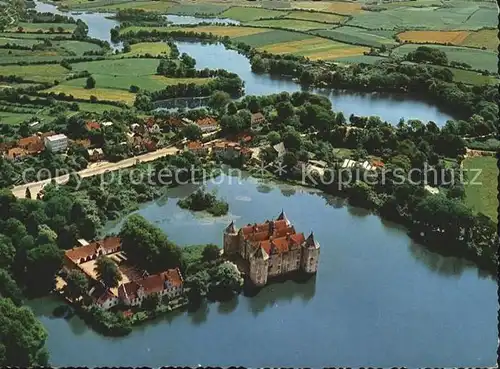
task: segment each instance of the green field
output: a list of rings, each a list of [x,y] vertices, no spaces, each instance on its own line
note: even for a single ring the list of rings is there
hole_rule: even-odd
[[[32,39],[30,40],[40,39],[53,38],[55,35],[59,38],[71,38],[72,34],[56,34],[56,35],[48,33],[29,33],[7,32],[1,32],[0,34],[0,38],[4,38],[25,39]],[[42,41],[37,41],[40,42]]]
[[[297,41],[313,38],[315,36],[294,32],[290,31],[278,30],[270,30],[262,33],[234,38],[235,42],[241,42],[245,43],[254,47],[259,47],[264,46],[269,44],[273,44],[282,42]]]
[[[217,15],[225,11],[229,6],[220,4],[202,3],[201,2],[197,4],[180,4],[174,5],[168,9],[168,13],[172,14],[185,15]]]
[[[96,88],[104,88],[128,91],[131,85],[137,86],[141,89],[148,90],[159,90],[171,85],[183,83],[187,84],[191,83],[200,84],[206,83],[210,79],[200,78],[172,78],[156,75],[148,75],[136,76],[132,75],[126,76],[114,76],[102,74],[91,74],[96,81]],[[62,85],[85,88],[86,78],[79,78],[66,81],[63,82]]]
[[[35,114],[16,113],[6,112],[0,111],[0,123],[11,124],[19,124],[33,117],[34,115]]]
[[[72,40],[66,40],[64,41],[52,41],[52,44],[70,54],[78,55],[82,55],[88,51],[98,51],[102,48],[98,45],[88,42]]]
[[[149,54],[153,56],[164,55],[170,55],[170,48],[166,42],[141,42],[143,43],[131,44],[131,51],[122,55],[127,56],[137,56],[142,55]]]
[[[26,65],[22,66],[16,65],[8,65],[0,66],[0,75],[15,75],[30,80],[40,82],[51,82],[55,80],[62,80],[68,72],[68,70],[58,64],[42,64],[38,65]]]
[[[446,53],[449,61],[464,62],[472,66],[473,69],[486,70],[496,73],[497,71],[497,54],[491,51],[460,47],[435,45],[429,44],[428,46],[440,49]],[[393,55],[403,56],[414,50],[423,44],[404,44],[392,50]]]
[[[167,13],[170,9],[170,7],[176,3],[167,1],[130,1],[126,2],[104,5],[91,8],[94,10],[104,11],[108,11],[115,10],[113,11],[128,9],[139,9],[145,11]]]
[[[252,21],[246,25],[253,26],[264,27],[279,28],[288,29],[292,30],[305,31],[317,29],[324,29],[330,27],[330,25],[323,23],[302,20],[286,19],[274,19],[270,20],[264,20]]]
[[[468,181],[472,181],[476,173],[474,170],[481,170],[479,177],[475,180],[478,184],[471,183],[467,184],[465,188],[467,205],[475,212],[482,212],[496,222],[498,221],[498,201],[497,197],[498,193],[498,174],[497,161],[495,157],[471,157],[464,160],[464,167],[467,171]]]
[[[113,76],[126,76],[130,77],[155,74],[159,61],[158,59],[137,59],[121,59],[103,60],[78,63],[72,64],[73,70],[76,71],[87,71],[92,74],[108,75]]]
[[[91,112],[102,113],[106,111],[117,110],[123,110],[122,108],[112,105],[103,104],[97,103],[90,103],[78,102],[78,104],[80,111],[86,111]]]
[[[452,71],[455,81],[473,85],[479,85],[492,84],[494,85],[499,83],[499,79],[493,76],[485,76],[479,73],[472,71],[465,70],[453,68],[448,68]]]
[[[376,12],[365,12],[354,15],[352,20],[348,21],[347,24],[371,29],[403,29],[426,30],[475,30],[485,27],[491,27],[497,25],[496,12],[489,9],[480,8],[480,6],[472,3],[468,7],[442,8],[436,9],[432,7],[424,8],[405,7]]]
[[[471,33],[461,44],[462,46],[481,47],[485,47],[491,50],[497,51],[499,46],[498,31],[497,29],[486,29],[484,30],[480,30],[476,32]]]
[[[34,45],[39,44],[43,41],[39,40],[30,39],[16,38],[10,36],[8,37],[1,36],[3,37],[0,37],[0,45],[13,44],[23,46],[31,47]],[[18,34],[8,34],[14,36]]]
[[[236,20],[242,21],[242,22],[260,19],[263,18],[272,18],[276,17],[285,16],[287,12],[251,7],[232,7],[219,15],[220,17],[229,18]]]
[[[38,32],[36,31],[41,30],[44,32],[49,32],[50,28],[53,28],[57,32],[57,27],[62,27],[65,33],[71,33],[76,28],[76,24],[62,23],[34,23],[18,22],[11,30],[17,30],[19,26],[23,28],[24,32],[31,33]]]
[[[397,42],[392,37],[393,31],[388,31],[378,32],[350,26],[344,26],[329,30],[323,30],[315,31],[314,33],[321,36],[326,37],[342,42],[362,45],[379,48],[383,45],[389,47],[397,45]],[[381,33],[384,32],[385,35]]]
[[[135,94],[129,92],[124,90],[120,90],[104,88],[97,87],[92,89],[87,89],[83,87],[72,86],[63,84],[61,84],[44,91],[46,92],[63,93],[67,95],[71,95],[76,98],[81,99],[90,100],[91,96],[96,96],[99,100],[118,101],[123,102],[127,104],[132,105],[135,99]]]
[[[308,20],[318,22],[330,23],[335,24],[344,22],[347,18],[347,17],[335,14],[328,13],[314,12],[295,10],[288,12],[285,18],[297,19],[304,20]]]

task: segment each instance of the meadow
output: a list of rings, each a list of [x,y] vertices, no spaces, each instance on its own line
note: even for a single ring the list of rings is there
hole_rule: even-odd
[[[259,29],[264,32],[255,34],[237,37],[234,38],[234,41],[238,42],[242,42],[257,48],[263,46],[271,44],[275,44],[284,43],[292,41],[297,41],[309,39],[315,37],[312,35],[282,30],[273,30]]]
[[[329,12],[339,14],[348,15],[355,14],[363,12],[361,3],[350,2],[334,1],[325,1],[321,2],[317,1],[297,1],[292,3],[292,8],[303,9],[307,9],[319,11]]]
[[[287,13],[285,18],[292,19],[296,19],[313,21],[320,22],[335,24],[342,23],[348,18],[344,16],[330,13],[314,12],[306,11],[294,10]]]
[[[496,157],[489,157],[469,157],[464,160],[464,168],[467,172],[469,181],[472,181],[477,169],[481,170],[479,177],[475,180],[478,184],[469,183],[465,187],[465,191],[466,195],[465,202],[474,212],[482,212],[496,222],[498,222],[498,201],[497,197],[498,193],[498,170]]]
[[[315,31],[314,33],[320,36],[331,38],[338,41],[343,42],[362,45],[379,48],[383,45],[389,47],[397,45],[397,42],[392,38],[393,32],[391,31],[374,31],[355,27],[343,26],[329,30],[323,30]]]
[[[253,7],[231,7],[220,14],[219,16],[225,18],[230,18],[236,20],[242,21],[242,22],[260,19],[263,18],[272,18],[277,17],[284,16],[288,13],[282,11],[278,11],[270,9],[266,9]]]
[[[153,56],[164,55],[166,56],[170,54],[170,48],[166,42],[140,42],[142,43],[131,44],[131,51],[127,53],[123,54],[123,55],[128,57],[133,56],[138,56],[142,55],[149,54]]]
[[[261,27],[280,28],[292,30],[305,31],[319,29],[323,29],[332,27],[328,24],[317,22],[303,20],[287,19],[270,19],[268,20],[259,20],[248,23],[248,25]]]
[[[485,29],[474,32],[470,33],[461,43],[462,46],[479,47],[484,47],[490,50],[497,51],[499,46],[498,33],[498,29]]]
[[[450,43],[455,45],[459,45],[469,36],[471,32],[465,31],[406,31],[397,35],[399,39],[403,42],[418,43],[439,43],[443,44]]]
[[[301,56],[305,56],[313,60],[323,59],[326,60],[330,60],[341,57],[360,55],[369,50],[368,48],[355,46],[334,41],[318,37],[313,37],[308,39],[297,41],[293,41],[285,42],[263,46],[257,49],[276,54],[291,54]]]
[[[97,87],[92,89],[87,89],[83,87],[74,86],[63,84],[61,84],[44,91],[46,92],[63,93],[67,95],[71,95],[76,98],[81,99],[90,100],[91,96],[95,96],[100,100],[110,100],[123,102],[129,105],[132,105],[135,99],[135,94],[129,92],[124,90],[111,89],[105,88],[101,88]]]
[[[245,36],[270,31],[264,28],[251,27],[221,26],[212,25],[214,26],[184,27],[186,28],[178,27],[156,27],[134,26],[124,28],[120,30],[120,34],[125,34],[129,32],[136,32],[142,30],[146,30],[151,31],[155,30],[159,32],[167,32],[178,31],[202,33],[203,32],[207,33],[211,33],[216,36],[220,36],[222,37],[227,36],[231,38]]]
[[[437,48],[446,53],[449,61],[464,62],[472,66],[473,69],[486,70],[495,73],[497,72],[497,63],[498,59],[496,53],[491,51],[470,48],[436,45],[428,45],[428,46]],[[421,46],[421,44],[404,44],[392,50],[393,55],[403,56]]]
[[[30,33],[35,33],[40,30],[46,33],[55,33],[49,31],[52,27],[58,34],[57,27],[62,27],[64,33],[72,33],[76,26],[75,24],[69,23],[36,23],[18,22],[15,26],[10,29],[13,31],[17,31],[20,26],[23,30],[23,32]]]
[[[76,63],[72,64],[73,71],[87,71],[92,74],[97,74],[115,76],[129,76],[129,77],[155,74],[159,61],[158,59],[136,58],[131,59],[118,59],[102,60],[87,62]]]
[[[106,5],[102,5],[92,8],[93,10],[97,10],[105,12],[110,11],[115,11],[129,9],[134,9],[147,11],[154,12],[164,13],[168,12],[173,5],[175,5],[175,2],[167,1],[129,1],[125,2],[120,2]]]
[[[88,42],[73,40],[65,40],[63,41],[52,41],[52,44],[56,47],[61,49],[70,54],[78,55],[82,55],[86,52],[97,51],[101,50],[101,46]]]
[[[204,3],[200,2],[196,4],[190,3],[176,4],[169,8],[169,14],[188,15],[217,15],[223,12],[230,7],[228,5],[209,3]]]
[[[7,34],[10,36],[0,36],[0,45],[12,44],[17,45],[31,47],[34,45],[42,43],[42,41],[40,40],[31,39],[15,38],[11,36],[17,36],[17,34]]]
[[[39,82],[52,82],[55,80],[60,80],[64,79],[68,72],[67,69],[58,64],[39,64],[37,65],[0,65],[0,74],[5,76],[14,75],[21,77],[28,80]]]

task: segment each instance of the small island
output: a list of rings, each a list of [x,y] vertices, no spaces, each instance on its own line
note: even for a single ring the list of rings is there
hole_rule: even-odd
[[[220,216],[228,214],[229,207],[228,203],[222,200],[216,198],[215,192],[210,193],[205,191],[204,189],[198,189],[198,190],[184,199],[178,201],[179,206],[184,209],[188,209],[192,211],[206,211],[211,214],[215,216]]]

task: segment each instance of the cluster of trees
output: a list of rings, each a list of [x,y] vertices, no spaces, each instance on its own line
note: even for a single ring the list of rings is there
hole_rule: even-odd
[[[208,193],[203,189],[199,189],[184,199],[178,200],[178,205],[182,208],[188,209],[194,211],[206,211],[215,216],[220,216],[228,214],[229,207],[228,203],[222,200],[217,199],[216,192]]]
[[[446,53],[436,48],[425,46],[419,46],[419,47],[406,55],[406,60],[415,62],[420,63],[429,63],[439,65],[448,65],[448,59]]]

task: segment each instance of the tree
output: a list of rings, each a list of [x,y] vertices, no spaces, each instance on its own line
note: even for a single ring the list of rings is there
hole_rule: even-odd
[[[230,102],[227,107],[227,112],[229,115],[233,115],[237,113],[238,109],[235,103],[234,102]]]
[[[121,274],[116,263],[106,256],[103,255],[98,257],[96,261],[95,271],[99,280],[103,282],[106,287],[111,288],[117,287],[122,278]]]
[[[197,308],[201,303],[208,290],[208,283],[210,279],[209,274],[204,270],[202,270],[193,275],[189,276],[186,280],[185,286],[186,290],[187,297],[192,308]]]
[[[289,129],[284,133],[283,138],[283,142],[285,146],[288,150],[300,150],[300,149],[302,145],[302,139],[299,132],[298,132],[293,129]]]
[[[296,155],[292,152],[286,152],[283,156],[283,165],[289,170],[297,165],[298,161]]]
[[[159,294],[155,293],[149,295],[144,298],[141,304],[141,308],[148,311],[153,311],[156,309],[160,302],[160,298]]]
[[[202,256],[203,260],[208,261],[212,261],[218,259],[220,255],[220,249],[217,245],[211,244],[207,244],[204,248],[202,252]]]
[[[26,280],[26,285],[30,293],[40,296],[49,292],[55,287],[55,276],[62,266],[64,252],[55,245],[53,244],[44,244],[27,251],[26,272],[24,277]]]
[[[10,238],[4,235],[0,234],[0,268],[2,268],[9,269],[12,265],[16,252],[16,251],[12,243]]]
[[[30,189],[28,188],[30,187],[27,187],[25,193],[25,198],[30,199],[32,198]]]
[[[0,269],[0,296],[2,297],[9,298],[13,301],[15,305],[19,306],[22,304],[23,298],[22,292],[15,281],[10,273],[4,269]]]
[[[66,290],[67,294],[74,300],[86,294],[88,290],[89,286],[88,279],[83,273],[78,270],[71,270],[68,274],[66,278],[67,283]]]
[[[226,262],[218,266],[215,272],[212,280],[212,284],[210,288],[212,294],[217,298],[222,300],[230,298],[236,293],[240,291],[243,284],[243,279],[240,273],[235,265],[231,263]]]
[[[207,104],[211,108],[215,111],[220,112],[218,113],[223,113],[226,106],[231,100],[231,98],[229,94],[225,92],[221,91],[215,91],[210,97]]]
[[[254,96],[253,96],[249,98],[247,106],[248,110],[252,113],[256,113],[260,111],[261,107],[259,100]]]
[[[190,141],[196,141],[201,139],[202,137],[202,131],[200,127],[196,124],[190,124],[183,128],[182,133],[185,138]]]
[[[91,76],[89,76],[86,81],[86,89],[91,89],[95,88],[96,83],[95,79]]]
[[[3,327],[0,331],[0,366],[17,366],[21,367],[40,366],[46,366],[48,363],[48,353],[44,347],[47,334],[42,324],[36,318],[31,310],[26,307],[16,307],[13,302],[9,299],[0,298],[0,327]]]
[[[266,137],[269,142],[271,145],[275,145],[281,142],[281,136],[278,132],[274,131],[270,131],[267,135]]]

